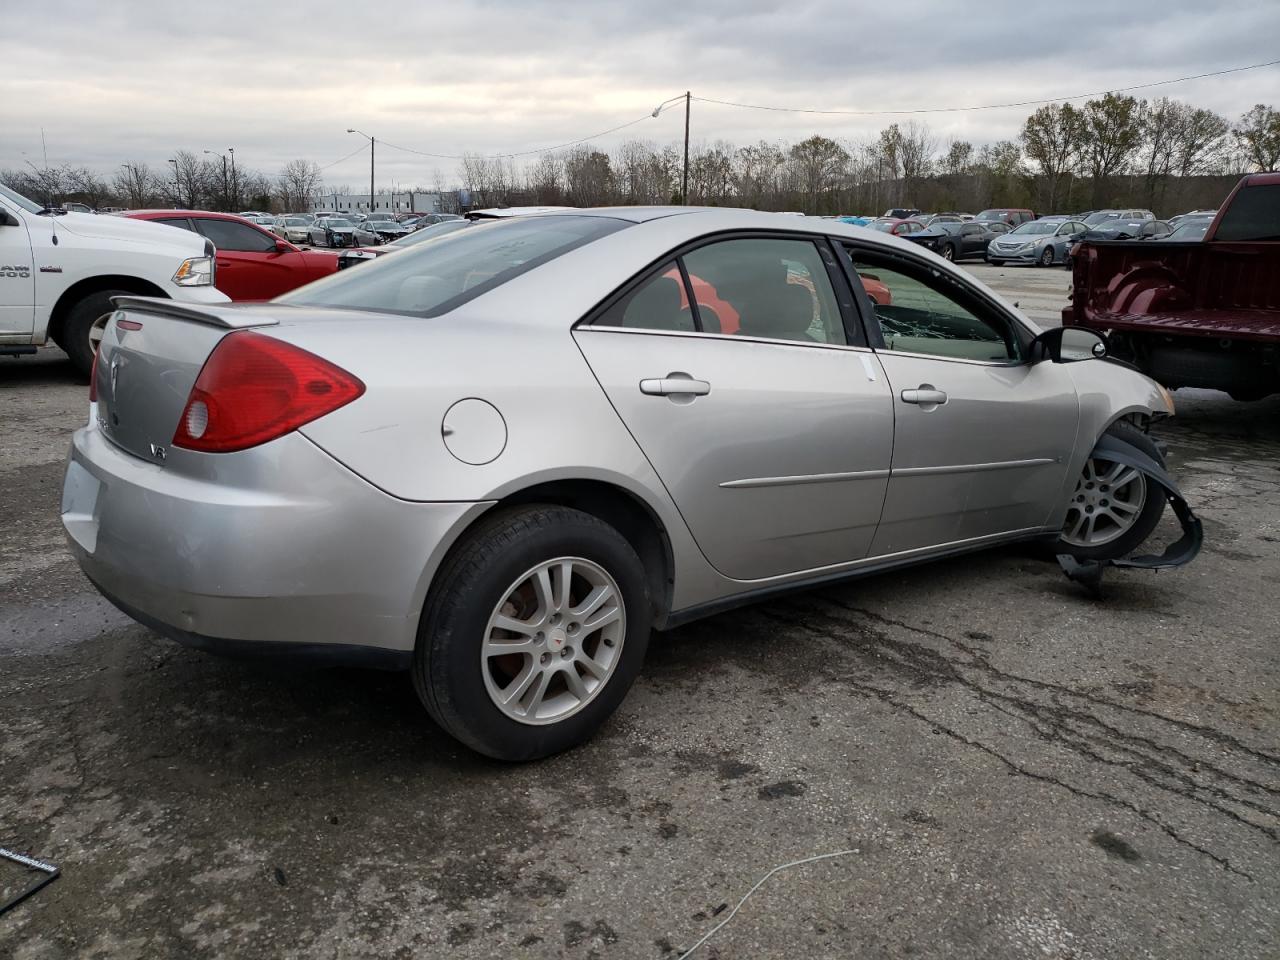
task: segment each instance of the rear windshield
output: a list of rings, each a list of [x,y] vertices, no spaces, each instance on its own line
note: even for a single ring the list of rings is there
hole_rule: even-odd
[[[1251,241],[1280,240],[1280,184],[1260,184],[1240,189],[1231,203],[1222,213],[1214,239],[1221,241]]]
[[[624,221],[600,217],[548,216],[515,218],[476,229],[466,229],[391,257],[383,257],[356,270],[341,271],[279,298],[279,302],[311,306],[344,308],[427,317],[437,317],[541,264],[627,225]]]

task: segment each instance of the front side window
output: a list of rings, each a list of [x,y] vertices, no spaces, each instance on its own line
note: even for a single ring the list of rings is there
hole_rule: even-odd
[[[151,222],[158,223],[175,227],[190,231],[195,231],[189,219],[185,218],[160,218]]]
[[[458,232],[388,257],[381,257],[355,270],[343,270],[280,297],[280,302],[310,306],[331,307],[429,317],[438,317],[538,266],[583,245],[627,226],[626,222],[607,217],[565,216],[520,217]]]
[[[264,252],[275,249],[275,239],[243,224],[232,221],[211,219],[198,219],[197,224],[200,232],[210,239],[219,251]]]
[[[1003,363],[1018,362],[1021,358],[1021,347],[1010,322],[988,309],[975,297],[965,291],[957,281],[937,270],[923,265],[908,265],[895,260],[872,258],[857,250],[850,250],[855,272],[874,285],[888,290],[888,295],[872,300],[872,308],[883,335],[886,350],[928,355],[940,358]]]

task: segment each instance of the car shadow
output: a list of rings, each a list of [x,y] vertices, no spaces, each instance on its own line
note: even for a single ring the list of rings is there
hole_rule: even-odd
[[[39,348],[36,354],[12,356],[0,356],[0,388],[15,386],[77,385],[87,386],[89,379],[79,372],[65,353],[54,345]]]

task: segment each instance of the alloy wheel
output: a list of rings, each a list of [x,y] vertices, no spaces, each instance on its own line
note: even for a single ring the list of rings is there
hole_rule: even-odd
[[[580,711],[603,690],[619,663],[626,632],[626,613],[621,591],[613,577],[597,563],[578,557],[560,557],[532,567],[512,583],[488,620],[481,651],[481,667],[487,692],[502,714],[523,724],[557,723]]]
[[[1054,257],[1054,252],[1052,246],[1046,246],[1040,258],[1041,265],[1045,267],[1050,267],[1053,265]]]
[[[99,317],[90,325],[88,333],[88,339],[91,352],[96,354],[104,337],[106,328],[110,320],[111,314],[109,313]]]
[[[1091,458],[1086,463],[1069,504],[1062,537],[1066,543],[1080,547],[1096,547],[1113,541],[1129,531],[1141,515],[1147,494],[1147,481],[1140,471],[1127,465]]]
[[[945,260],[953,261],[954,257],[954,251],[951,245],[948,244],[943,246],[942,255]]]

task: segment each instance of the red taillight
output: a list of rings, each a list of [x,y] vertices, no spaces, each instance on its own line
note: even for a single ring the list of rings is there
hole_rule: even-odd
[[[271,441],[360,397],[366,388],[359,379],[316,355],[285,342],[249,331],[236,331],[223,338],[206,361],[190,393],[172,440],[174,446],[207,452],[233,452]]]
[[[97,401],[97,379],[98,363],[101,352],[100,348],[95,351],[91,367],[89,391],[89,402],[93,403]]]

